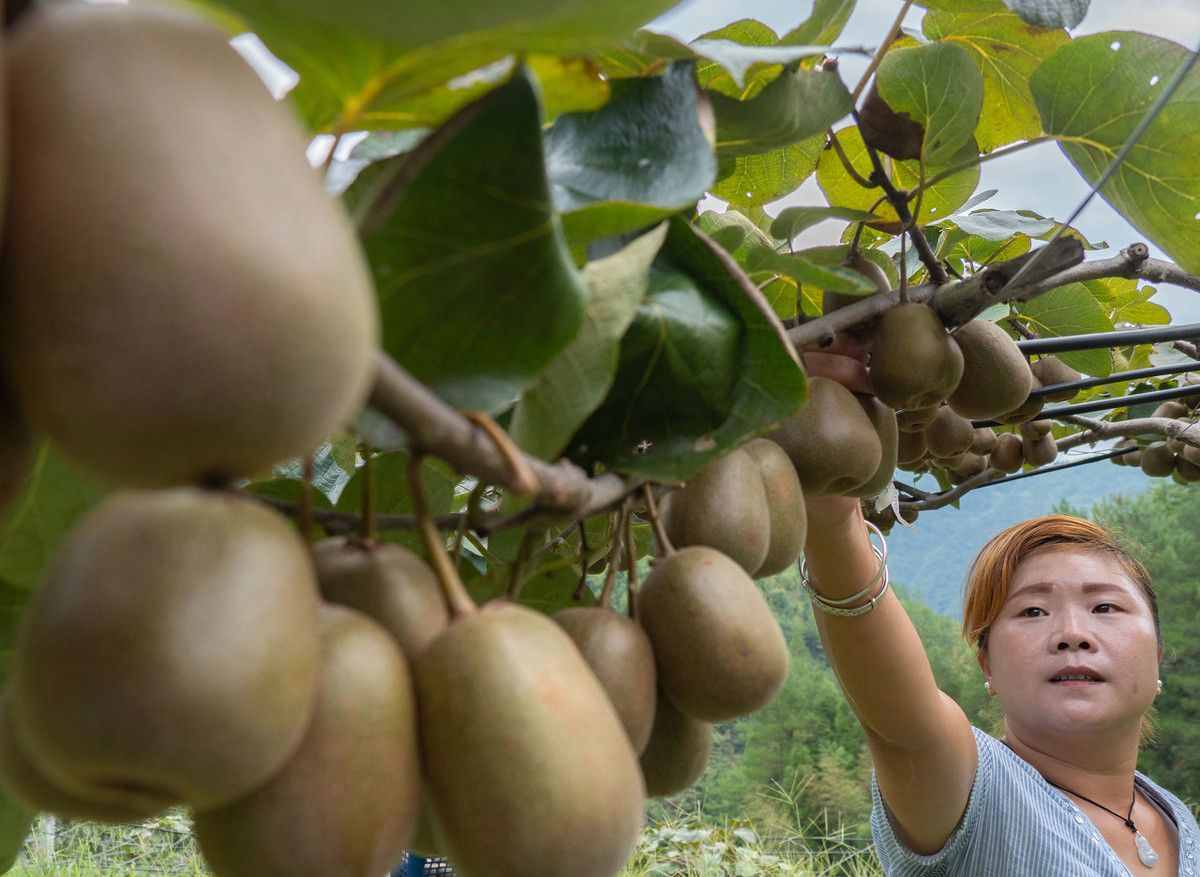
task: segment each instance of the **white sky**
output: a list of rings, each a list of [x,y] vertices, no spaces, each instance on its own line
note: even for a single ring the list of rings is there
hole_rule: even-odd
[[[980,190],[998,189],[999,193],[982,207],[1005,209],[1028,208],[1063,220],[1089,192],[1087,186],[1055,144],[1045,144],[983,165]],[[1193,50],[1200,42],[1200,0],[1093,0],[1087,17],[1072,33],[1077,36],[1111,30],[1137,30],[1172,39]],[[782,33],[806,19],[812,6],[811,0],[687,0],[652,24],[651,28],[689,39],[740,18],[757,18]],[[1089,259],[1111,255],[1132,242],[1146,239],[1097,196],[1075,224],[1091,241],[1108,241],[1114,249],[1089,253]],[[877,45],[901,6],[898,0],[860,0],[839,42],[843,45]],[[1177,287],[1162,285],[1154,299],[1169,309],[1175,323],[1200,322],[1200,294]],[[811,177],[797,192],[767,207],[769,214],[791,205],[820,205],[826,202]],[[827,222],[813,228],[802,240],[805,246],[836,242],[842,225]],[[867,59],[852,55],[842,57],[839,69],[848,85],[852,88],[867,65]],[[917,29],[924,11],[915,7],[905,23]],[[1164,254],[1152,247],[1154,256],[1166,258]]]

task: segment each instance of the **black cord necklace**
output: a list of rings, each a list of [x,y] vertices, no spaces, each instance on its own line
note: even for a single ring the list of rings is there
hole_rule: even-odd
[[[1157,864],[1159,857],[1147,838],[1140,832],[1132,818],[1132,814],[1136,801],[1136,785],[1132,794],[1130,807],[1127,815],[1123,816],[1117,812],[1079,793],[1062,786],[1050,780],[1043,775],[1043,779],[1049,784],[1061,790],[1088,802],[1119,819],[1133,832],[1138,858],[1145,867],[1152,868]],[[1011,750],[1016,753],[1007,741],[1002,741]]]

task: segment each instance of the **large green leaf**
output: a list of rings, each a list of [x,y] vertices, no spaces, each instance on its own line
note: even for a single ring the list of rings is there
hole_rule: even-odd
[[[43,443],[37,450],[29,477],[24,490],[12,503],[0,520],[0,579],[18,588],[31,589],[37,584],[60,543],[78,519],[101,500],[107,491],[105,487],[67,462],[50,445]]]
[[[1152,286],[1139,286],[1139,280],[1126,278],[1103,278],[1085,282],[1085,285],[1105,310],[1113,325],[1168,325],[1172,317],[1165,307],[1150,300],[1158,291]]]
[[[1113,331],[1114,327],[1105,310],[1090,289],[1082,283],[1071,283],[1018,305],[1018,312],[1030,321],[1036,334],[1043,338]],[[1114,368],[1110,350],[1089,350],[1057,354],[1066,363],[1082,373],[1099,377],[1111,374]]]
[[[761,294],[722,250],[679,217],[672,219],[668,239],[647,299],[623,340],[618,378],[608,399],[582,429],[570,451],[578,460],[603,462],[610,469],[666,480],[686,479],[709,460],[772,426],[798,409],[806,398],[804,371],[780,323]]]
[[[1006,4],[1028,23],[1043,28],[1074,28],[1085,19],[1091,0],[1003,0]]]
[[[1081,38],[1057,51],[1036,73],[1030,82],[1046,131],[1062,138],[1060,146],[1085,180],[1095,185],[1172,76],[1188,58],[1190,51],[1172,41],[1135,32],[1110,32]],[[1200,272],[1200,147],[1200,69],[1194,68],[1100,194],[1137,229],[1144,233],[1190,273]]]
[[[817,170],[817,181],[831,205],[875,212],[891,224],[898,225],[897,215],[889,203],[876,204],[882,195],[882,189],[864,189],[849,175],[834,149],[827,149],[820,157]],[[969,199],[978,185],[981,171],[977,164],[950,176],[923,192],[917,223],[923,225],[951,215]],[[855,125],[838,131],[836,136],[852,166],[865,178],[872,176],[873,168],[860,132]],[[881,156],[896,186],[903,190],[915,189],[921,179],[920,161],[895,161]],[[943,165],[927,164],[925,171],[927,179],[978,154],[974,141],[968,141],[957,155]],[[909,208],[916,210],[915,200]]]
[[[818,266],[824,266],[831,270],[842,270],[850,245],[824,245],[797,251],[796,256]],[[893,289],[899,287],[899,273],[895,262],[879,249],[860,249],[861,255],[874,263],[882,269],[887,277],[889,284]],[[819,313],[824,292],[827,288],[818,283],[803,283],[802,288],[803,298],[814,305],[815,310]],[[872,285],[869,291],[858,290],[861,294],[870,294],[876,291]]]
[[[771,82],[756,96],[746,100],[738,100],[714,91],[709,93],[716,119],[718,154],[735,156],[763,153],[784,147],[821,133],[850,112],[853,106],[849,91],[834,68],[816,70],[799,69],[786,71]]]
[[[745,216],[736,211],[722,213],[708,212],[701,215],[698,221],[699,227],[730,253],[741,268],[749,274],[768,272],[789,277],[796,283],[808,284],[833,291],[864,295],[876,292],[874,285],[861,274],[846,268],[815,263],[800,255],[779,253],[775,249],[774,241]]]
[[[595,113],[563,115],[545,135],[546,166],[556,209],[562,214],[563,226],[572,247],[577,251],[595,239],[618,235],[644,227],[681,210],[694,206],[715,179],[716,163],[709,132],[704,129],[700,98],[690,63],[676,63],[661,76],[614,82],[612,102]]]
[[[222,21],[235,30],[252,30],[270,50],[301,76],[292,97],[312,130],[342,132],[366,128],[409,127],[414,99],[462,75],[485,68],[511,54],[577,55],[612,45],[675,4],[675,0],[623,0],[599,5],[581,0],[520,0],[499,5],[485,0],[460,0],[446,4],[401,6],[369,0],[335,4],[317,0],[191,0],[195,4],[221,15]]]
[[[922,148],[926,161],[931,164],[943,164],[955,156],[971,137],[978,123],[983,99],[983,77],[966,49],[953,43],[933,43],[909,48],[893,49],[886,54],[879,67],[877,83],[880,94],[892,109],[924,125],[925,136]]]
[[[986,4],[971,2],[958,4],[958,11],[931,9],[922,22],[923,31],[930,39],[952,42],[966,49],[983,74],[983,107],[975,134],[981,150],[987,153],[1006,144],[1035,137],[1042,133],[1042,125],[1029,86],[1029,78],[1042,62],[1071,39],[1063,30],[1032,28],[998,2]]]
[[[544,459],[555,459],[565,448],[576,430],[606,397],[616,374],[620,341],[646,294],[649,283],[649,269],[665,238],[667,228],[663,226],[641,237],[614,255],[588,264],[583,271],[590,293],[583,326],[574,340],[551,364],[521,399],[513,413],[509,433],[521,448]]]
[[[497,412],[510,405],[574,337],[582,320],[586,288],[574,267],[552,204],[543,159],[540,116],[535,85],[528,75],[520,72],[507,84],[466,108],[413,152],[367,168],[346,195],[359,220],[379,296],[384,350],[453,406]]]
[[[807,229],[828,219],[836,219],[851,222],[863,222],[881,219],[877,214],[850,208],[834,207],[818,207],[797,206],[785,208],[778,214],[771,226],[771,235],[782,240],[791,240]]]
[[[718,169],[718,181],[711,191],[713,195],[726,201],[732,206],[742,209],[761,206],[783,197],[796,190],[815,170],[826,137],[823,133],[783,148],[760,154],[721,157]]]

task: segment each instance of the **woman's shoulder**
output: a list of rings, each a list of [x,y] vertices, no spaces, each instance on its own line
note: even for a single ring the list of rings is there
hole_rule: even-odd
[[[1195,832],[1200,833],[1200,828],[1197,824],[1193,809],[1186,804],[1183,800],[1166,788],[1156,783],[1149,777],[1139,771],[1136,775],[1137,781],[1144,790],[1148,789],[1160,798],[1159,806],[1166,804],[1176,817],[1176,822],[1188,826]]]

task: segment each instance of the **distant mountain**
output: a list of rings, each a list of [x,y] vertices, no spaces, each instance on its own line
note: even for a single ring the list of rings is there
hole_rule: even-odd
[[[1050,512],[1063,500],[1078,508],[1088,509],[1097,501],[1116,494],[1137,495],[1156,482],[1138,470],[1101,462],[979,489],[965,495],[958,510],[952,507],[922,513],[913,527],[895,526],[888,538],[889,566],[893,581],[901,584],[907,593],[920,597],[939,613],[960,617],[963,585],[971,562],[989,538],[1013,523]],[[917,486],[927,490],[937,490],[929,478]]]

